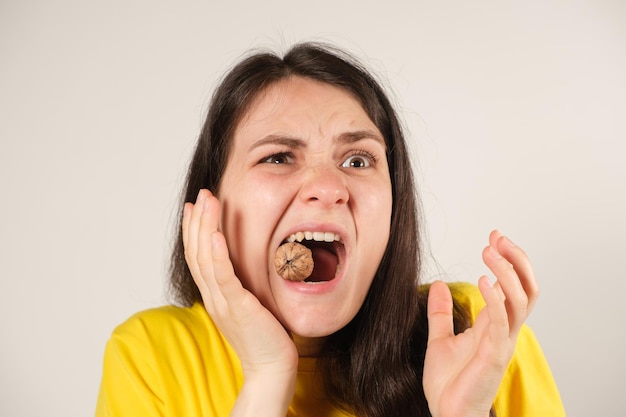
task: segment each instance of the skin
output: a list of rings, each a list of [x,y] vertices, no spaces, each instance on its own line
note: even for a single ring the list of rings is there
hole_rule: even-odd
[[[302,337],[323,337],[340,329],[352,319],[362,304],[387,244],[390,224],[379,219],[390,219],[392,206],[391,184],[382,135],[355,99],[337,87],[301,78],[290,78],[271,87],[257,98],[235,132],[232,151],[221,184],[218,198],[222,204],[221,228],[229,245],[229,253],[243,286],[252,292],[290,332]],[[321,287],[284,281],[276,272],[273,261],[277,248],[292,233],[305,230],[334,232],[341,235],[347,254],[335,287],[321,293]]]
[[[237,127],[230,156],[218,196],[201,189],[195,204],[186,203],[183,215],[183,237],[188,265],[203,298],[205,308],[238,354],[244,373],[244,383],[232,415],[284,416],[294,391],[299,356],[315,355],[323,338],[347,324],[359,310],[381,259],[389,237],[389,222],[379,221],[391,217],[391,188],[382,137],[356,100],[339,88],[303,78],[295,77],[275,84],[254,100],[250,109]],[[495,230],[483,252],[483,260],[498,279],[493,286],[485,276],[478,283],[487,305],[472,328],[460,335],[453,334],[452,299],[447,286],[439,281],[430,290],[428,314],[430,332],[424,372],[424,388],[433,416],[487,416],[508,362],[513,354],[516,338],[538,295],[538,288],[527,255]],[[283,280],[274,270],[273,259],[276,249],[290,233],[312,229],[339,232],[346,247],[346,259],[337,278],[331,283],[313,287]]]
[[[436,282],[431,287],[428,305],[429,337],[424,370],[424,390],[433,416],[487,416],[509,362],[513,355],[518,334],[537,300],[539,290],[531,264],[525,252],[495,230],[489,236],[489,244],[482,252],[482,259],[498,280],[492,285],[486,275],[479,279],[478,285],[486,304],[471,328],[456,336],[453,331],[452,308],[452,298],[446,283]]]

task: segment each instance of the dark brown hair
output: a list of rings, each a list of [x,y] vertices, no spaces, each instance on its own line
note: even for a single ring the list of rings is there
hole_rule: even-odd
[[[345,327],[329,337],[318,362],[328,396],[336,405],[362,416],[430,416],[421,381],[427,337],[426,292],[417,290],[421,261],[416,190],[408,150],[398,118],[389,100],[380,85],[364,67],[344,52],[325,45],[305,43],[293,46],[282,58],[270,52],[259,52],[244,59],[227,74],[215,92],[189,168],[183,202],[193,202],[201,188],[218,191],[228,157],[234,130],[254,98],[272,84],[293,76],[305,77],[343,88],[357,98],[370,118],[385,138],[393,199],[390,239],[365,301],[355,318]],[[178,301],[186,306],[202,301],[185,261],[181,227],[172,254],[170,276],[171,287]],[[457,308],[458,330],[466,329],[467,321],[462,311]]]

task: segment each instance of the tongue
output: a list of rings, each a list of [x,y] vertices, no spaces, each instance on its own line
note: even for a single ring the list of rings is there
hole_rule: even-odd
[[[336,254],[322,247],[312,247],[311,250],[314,263],[314,268],[312,274],[304,281],[309,282],[314,282],[329,281],[334,278],[337,270],[338,260]]]

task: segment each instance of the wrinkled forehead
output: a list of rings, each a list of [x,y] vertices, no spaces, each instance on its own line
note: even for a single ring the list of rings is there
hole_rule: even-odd
[[[348,89],[337,85],[300,76],[292,76],[271,83],[258,91],[248,100],[237,119],[231,140],[238,136],[242,129],[246,129],[253,124],[270,124],[277,121],[287,124],[291,122],[295,123],[303,118],[308,110],[317,115],[322,115],[330,118],[334,115],[344,113],[358,116],[361,121],[367,120],[373,130],[380,130],[359,97]],[[328,108],[328,114],[324,114],[323,109]],[[388,146],[386,137],[383,142]],[[379,131],[380,137],[384,136]]]

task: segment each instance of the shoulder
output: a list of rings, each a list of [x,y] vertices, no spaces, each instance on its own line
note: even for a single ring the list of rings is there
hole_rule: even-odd
[[[164,326],[168,327],[178,325],[205,322],[208,317],[202,305],[198,303],[190,307],[184,307],[172,305],[168,305],[149,309],[138,312],[134,314],[116,328],[116,331],[139,326],[157,327]]]
[[[191,307],[165,306],[142,311],[133,315],[114,329],[106,348],[116,351],[123,351],[126,355],[167,357],[183,353],[194,356],[201,355],[207,352],[200,352],[209,349],[214,350],[218,348],[226,355],[230,355],[230,347],[219,330],[215,325],[202,305],[198,303]]]
[[[227,374],[236,379],[238,374],[238,360],[235,352],[209,316],[203,305],[198,303],[191,307],[166,306],[142,311],[133,315],[115,329],[106,345],[105,354],[105,371],[118,378],[132,368],[135,379],[139,374],[142,380],[188,379],[194,381],[200,368],[218,377]]]
[[[226,415],[235,400],[238,390],[242,383],[242,373],[235,352],[217,328],[202,305],[197,304],[191,307],[166,306],[142,311],[133,315],[114,329],[105,349],[102,378],[98,404],[98,415]],[[203,398],[203,402],[198,402],[197,398]]]
[[[179,332],[183,333],[196,332],[201,330],[210,323],[210,319],[200,304],[197,304],[191,307],[180,307],[171,305],[154,308],[142,311],[134,314],[120,325],[116,327],[113,333],[113,337],[149,335],[152,337],[157,337],[174,332]]]

